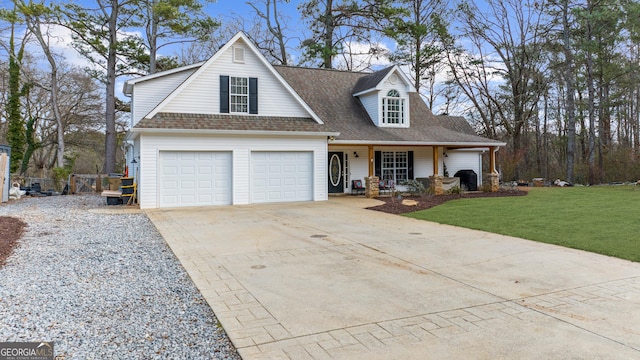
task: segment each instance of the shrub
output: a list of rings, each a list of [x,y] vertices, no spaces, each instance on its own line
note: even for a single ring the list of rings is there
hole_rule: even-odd
[[[408,192],[413,195],[420,195],[426,193],[426,191],[423,183],[417,180],[406,180],[408,181],[403,182],[402,186],[403,185],[407,187],[407,192]]]
[[[54,186],[56,191],[61,191],[64,187],[64,182],[66,182],[68,178],[71,173],[71,169],[68,167],[56,167],[52,169],[52,175],[51,175],[54,182]]]

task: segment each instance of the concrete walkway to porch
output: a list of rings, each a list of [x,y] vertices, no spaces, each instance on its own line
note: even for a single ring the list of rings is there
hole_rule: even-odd
[[[376,201],[354,197],[336,197],[324,202],[172,209],[146,211],[205,297],[241,355],[245,359],[626,359],[640,357],[640,264],[580,251],[493,234],[431,223],[363,209]]]

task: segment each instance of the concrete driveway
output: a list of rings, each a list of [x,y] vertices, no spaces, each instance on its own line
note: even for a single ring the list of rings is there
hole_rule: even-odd
[[[244,359],[623,359],[640,358],[640,264],[579,251],[494,234],[425,222],[363,209],[376,200],[346,197],[332,199],[328,202],[157,210],[147,212],[199,288]]]

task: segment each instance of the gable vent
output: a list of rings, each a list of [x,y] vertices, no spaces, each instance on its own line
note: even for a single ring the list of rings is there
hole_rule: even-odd
[[[245,49],[242,47],[234,46],[233,49],[233,62],[240,63],[244,63],[245,55]]]

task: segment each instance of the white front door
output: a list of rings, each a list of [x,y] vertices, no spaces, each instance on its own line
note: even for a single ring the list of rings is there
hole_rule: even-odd
[[[286,202],[301,201],[309,201],[313,200],[313,152],[251,152],[251,185],[252,203]]]
[[[216,205],[227,205],[232,203],[232,152],[177,152],[162,151],[159,156],[159,203],[161,207],[201,206]]]

